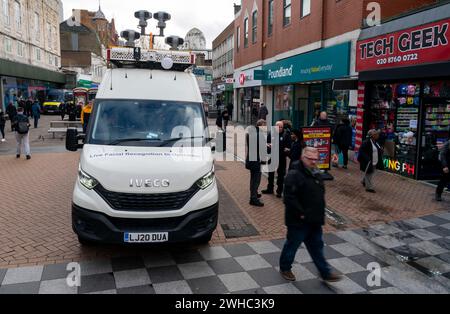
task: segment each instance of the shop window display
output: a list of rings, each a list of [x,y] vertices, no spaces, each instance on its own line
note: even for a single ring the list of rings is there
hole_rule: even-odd
[[[368,129],[377,129],[381,131],[380,142],[384,149],[384,154],[387,159],[415,165],[417,153],[417,138],[420,103],[420,83],[416,82],[408,82],[410,83],[388,84],[374,84],[370,96],[371,100],[369,113],[370,115]],[[410,171],[408,175],[413,176],[416,171]]]
[[[349,101],[349,91],[336,91],[332,90],[332,85],[329,81],[324,84],[325,99],[324,99],[326,106],[325,108],[322,108],[322,111],[326,111],[328,114],[328,118],[331,124],[336,126],[345,118],[350,118]]]
[[[435,81],[425,82],[424,87],[424,95],[423,101],[424,107],[423,132],[420,163],[421,172],[421,178],[426,179],[432,178],[438,176],[441,172],[439,160],[439,152],[445,142],[449,139],[450,117],[450,80],[445,81]]]
[[[291,113],[293,109],[293,85],[288,85],[286,86],[277,86],[275,89],[275,110],[274,114],[275,114],[274,121],[278,121],[280,119],[287,119],[292,120]]]

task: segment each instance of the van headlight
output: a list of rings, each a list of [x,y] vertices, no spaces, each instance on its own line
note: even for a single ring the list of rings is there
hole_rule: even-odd
[[[197,186],[201,189],[205,189],[213,183],[215,175],[214,170],[214,169],[207,174],[201,178],[196,182]]]
[[[98,182],[97,180],[93,178],[82,170],[80,166],[79,169],[78,174],[79,178],[79,182],[85,187],[90,190],[94,189],[98,184]]]

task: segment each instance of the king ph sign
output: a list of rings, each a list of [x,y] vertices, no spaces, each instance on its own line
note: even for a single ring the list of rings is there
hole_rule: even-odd
[[[357,44],[357,72],[395,67],[416,65],[428,63],[442,62],[450,60],[450,19],[427,24],[393,33],[388,34],[360,41]]]

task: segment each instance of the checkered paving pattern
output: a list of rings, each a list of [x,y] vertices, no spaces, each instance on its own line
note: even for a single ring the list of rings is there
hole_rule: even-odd
[[[284,239],[243,244],[232,244],[211,247],[185,248],[158,247],[140,255],[131,255],[105,259],[96,259],[80,263],[81,275],[81,287],[70,287],[65,283],[69,273],[66,269],[67,264],[61,264],[5,269],[0,269],[0,294],[18,293],[33,294],[63,293],[68,294],[225,294],[352,294],[367,293],[382,294],[405,293],[450,293],[450,211],[415,219],[394,222],[356,230],[325,234],[325,255],[334,270],[343,275],[343,280],[337,283],[326,285],[318,278],[318,272],[305,248],[301,247],[297,253],[293,270],[297,278],[297,282],[286,282],[279,274],[278,262]],[[379,286],[369,287],[367,283],[370,272],[367,268],[373,261],[381,266],[381,281]]]

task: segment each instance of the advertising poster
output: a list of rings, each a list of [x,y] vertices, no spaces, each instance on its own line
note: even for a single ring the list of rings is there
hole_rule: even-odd
[[[317,148],[319,152],[319,161],[317,164],[318,168],[322,170],[330,170],[331,166],[331,127],[302,127],[303,138],[306,146],[311,147]]]

